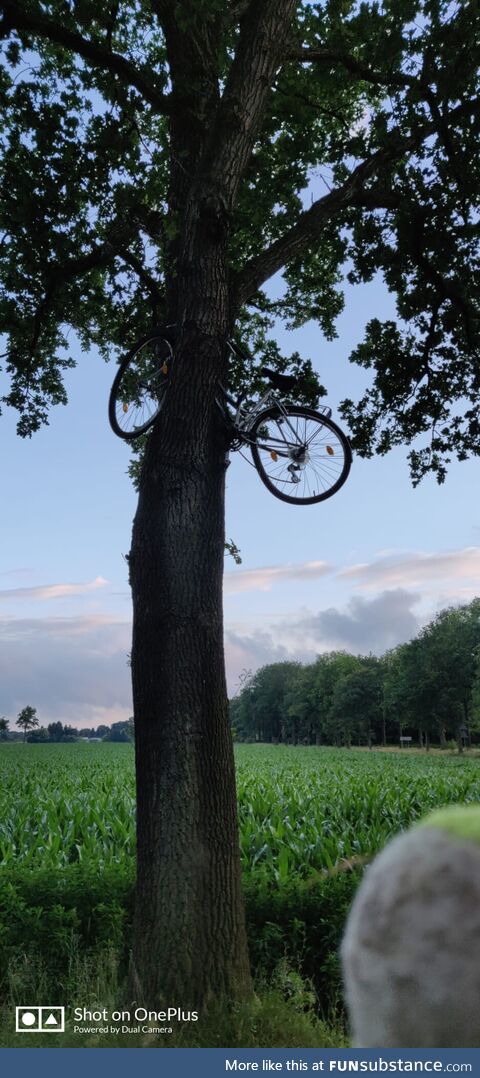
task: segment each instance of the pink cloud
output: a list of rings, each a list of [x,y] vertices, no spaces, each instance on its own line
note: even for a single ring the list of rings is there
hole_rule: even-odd
[[[480,575],[480,547],[472,546],[460,550],[441,553],[414,552],[407,554],[383,556],[371,563],[365,562],[345,568],[336,575],[340,578],[356,581],[358,587],[365,588],[420,587],[431,581],[443,581],[470,580],[477,582]]]
[[[313,561],[301,564],[291,564],[275,566],[270,566],[245,570],[232,571],[225,575],[224,590],[227,595],[256,590],[263,591],[270,591],[273,585],[280,582],[310,580],[318,578],[325,575],[331,571],[331,566],[323,561]]]
[[[30,600],[45,601],[72,596],[81,595],[104,587],[108,584],[107,580],[98,575],[93,581],[82,583],[64,583],[49,585],[0,590],[0,601],[5,601],[23,599]]]

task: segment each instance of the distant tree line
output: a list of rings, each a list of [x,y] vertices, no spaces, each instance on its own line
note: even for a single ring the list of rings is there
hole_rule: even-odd
[[[398,744],[401,738],[409,738],[428,749],[433,741],[444,747],[454,739],[460,752],[471,743],[480,727],[480,599],[476,598],[470,604],[441,611],[414,639],[387,652],[382,657],[353,655],[341,650],[319,655],[313,663],[281,662],[264,666],[255,673],[243,675],[241,688],[230,702],[231,722],[236,739],[299,744],[328,744],[337,746]]]
[[[22,734],[9,729],[9,721],[4,716],[0,717],[0,740],[16,740],[20,739],[32,743],[69,743],[87,739],[120,742],[134,741],[134,728],[133,717],[127,720],[114,723],[110,726],[102,725],[95,727],[77,729],[60,721],[49,723],[46,727],[40,726],[35,708],[28,705],[20,711],[15,724],[22,730]]]

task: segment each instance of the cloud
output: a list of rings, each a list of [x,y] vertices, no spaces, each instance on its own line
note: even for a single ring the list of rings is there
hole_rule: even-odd
[[[130,672],[127,661],[131,638],[131,623],[104,616],[99,615],[85,617],[24,619],[0,618],[0,682],[2,686],[2,713],[13,719],[26,704],[36,707],[41,725],[57,719],[81,726],[104,720],[99,715],[108,714],[111,721],[132,714]]]
[[[81,583],[71,583],[35,586],[0,590],[0,601],[5,601],[22,599],[31,600],[46,601],[54,599],[84,594],[104,587],[108,584],[107,580],[99,576],[92,581]]]
[[[268,664],[287,661],[295,661],[303,663],[313,661],[317,655],[315,649],[308,649],[300,643],[293,645],[290,637],[289,646],[277,638],[276,630],[268,631],[257,630],[238,632],[226,628],[225,637],[225,652],[228,688],[229,694],[233,695],[238,689],[240,676],[245,670],[254,672],[263,666]]]
[[[42,726],[57,719],[80,726],[90,726],[128,717],[132,712],[130,671],[126,659],[131,646],[131,622],[114,616],[91,614],[87,616],[64,617],[18,618],[4,616],[0,618],[0,682],[2,686],[2,713],[12,720],[27,703],[36,707]],[[243,669],[255,670],[268,663],[287,661],[310,662],[319,653],[335,649],[345,649],[355,653],[382,652],[415,635],[420,626],[413,609],[420,596],[396,588],[370,600],[360,596],[354,597],[343,610],[333,606],[317,612],[302,611],[276,619],[275,624],[260,628],[244,624],[226,626],[225,643],[229,688],[233,692]]]
[[[472,546],[457,551],[435,554],[419,552],[383,556],[373,562],[354,565],[340,571],[337,575],[340,578],[355,580],[359,587],[366,589],[401,587],[420,587],[431,581],[478,580],[480,573],[480,546]]]
[[[270,591],[274,584],[284,581],[291,581],[312,580],[325,575],[331,571],[331,567],[328,563],[321,561],[314,561],[301,564],[292,564],[234,571],[225,574],[224,589],[226,594],[236,594],[253,590]]]
[[[333,647],[368,655],[370,651],[380,654],[402,642],[410,639],[417,634],[420,624],[412,609],[419,600],[419,596],[399,588],[382,592],[376,599],[367,600],[362,597],[353,597],[343,611],[333,607],[300,619],[289,627],[294,640],[303,635],[305,646],[310,649],[314,646],[323,651]]]
[[[254,671],[269,663],[287,661],[312,662],[317,654],[332,650],[345,650],[357,654],[382,653],[416,635],[420,627],[420,621],[411,610],[420,600],[419,596],[401,589],[384,592],[372,600],[356,597],[352,598],[344,610],[333,607],[315,613],[303,612],[284,619],[266,630],[227,629],[225,638],[228,678],[230,691],[234,691],[240,674],[245,669]]]

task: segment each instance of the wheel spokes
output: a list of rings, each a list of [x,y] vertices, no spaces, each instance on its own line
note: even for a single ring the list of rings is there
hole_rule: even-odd
[[[345,448],[337,434],[318,417],[287,413],[286,417],[276,416],[265,421],[260,429],[260,437],[256,447],[261,467],[271,485],[288,497],[299,502],[313,499],[326,494],[336,485],[342,475],[345,465]]]

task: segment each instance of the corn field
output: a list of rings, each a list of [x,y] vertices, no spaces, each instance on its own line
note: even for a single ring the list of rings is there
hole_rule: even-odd
[[[280,883],[294,874],[306,877],[315,871],[330,870],[342,860],[372,855],[394,834],[433,807],[452,802],[480,801],[480,759],[447,755],[388,754],[329,749],[240,744],[236,749],[242,861],[246,873],[264,874]],[[0,744],[0,866],[60,867],[77,862],[86,862],[99,869],[135,856],[133,747],[123,744],[24,745]]]

